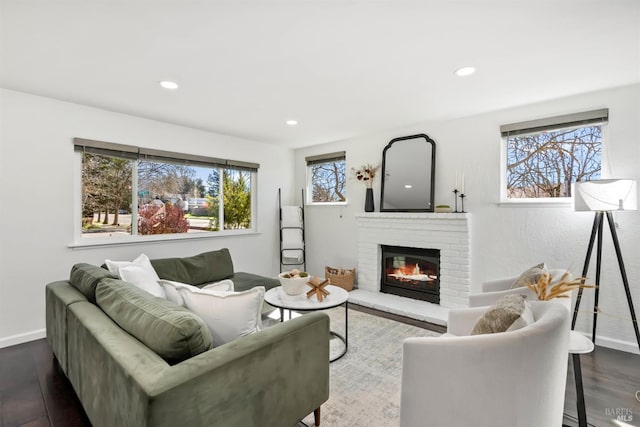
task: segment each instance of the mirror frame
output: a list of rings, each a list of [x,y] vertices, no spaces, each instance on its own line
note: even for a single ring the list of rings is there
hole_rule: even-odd
[[[435,207],[434,202],[435,178],[435,170],[436,148],[435,141],[425,134],[416,134],[392,139],[383,150],[381,195],[380,202],[380,212],[434,212]],[[386,159],[387,151],[392,147],[394,143],[399,143],[406,140],[418,139],[423,138],[427,144],[431,144],[431,182],[429,198],[430,206],[425,206],[424,208],[410,209],[394,209],[384,208],[385,179],[386,173]]]

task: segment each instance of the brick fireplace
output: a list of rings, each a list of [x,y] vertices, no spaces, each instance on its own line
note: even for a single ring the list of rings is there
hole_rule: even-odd
[[[376,213],[363,213],[357,217],[358,237],[358,289],[371,292],[381,292],[381,281],[383,273],[382,258],[382,246],[425,249],[439,253],[438,280],[440,306],[448,308],[467,307],[471,283],[470,232],[470,214],[400,213]]]

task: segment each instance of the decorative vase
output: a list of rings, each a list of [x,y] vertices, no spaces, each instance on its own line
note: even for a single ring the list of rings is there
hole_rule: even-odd
[[[364,211],[367,212],[373,212],[374,210],[374,204],[373,189],[371,188],[366,188],[366,193]]]

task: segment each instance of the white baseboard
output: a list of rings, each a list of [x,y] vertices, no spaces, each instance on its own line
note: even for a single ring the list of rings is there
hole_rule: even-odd
[[[46,329],[42,329],[34,331],[2,338],[0,338],[0,348],[2,348],[24,343],[27,342],[32,341],[46,337]]]

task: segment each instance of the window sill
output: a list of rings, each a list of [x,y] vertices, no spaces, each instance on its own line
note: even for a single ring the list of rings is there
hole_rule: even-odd
[[[347,202],[327,202],[325,203],[306,203],[305,206],[306,207],[327,206],[340,206],[342,207],[347,206],[350,204]]]
[[[262,234],[254,230],[225,230],[227,231],[213,232],[174,234],[141,236],[97,237],[92,238],[86,237],[68,244],[68,248],[79,249],[109,246],[121,246],[139,244],[145,244],[161,242],[186,240],[219,238],[224,237],[238,237]]]
[[[545,199],[541,198],[539,199],[528,199],[501,201],[496,204],[500,207],[515,207],[520,208],[525,207],[533,207],[538,208],[543,207],[548,208],[563,207],[573,207],[573,198],[555,198]]]

